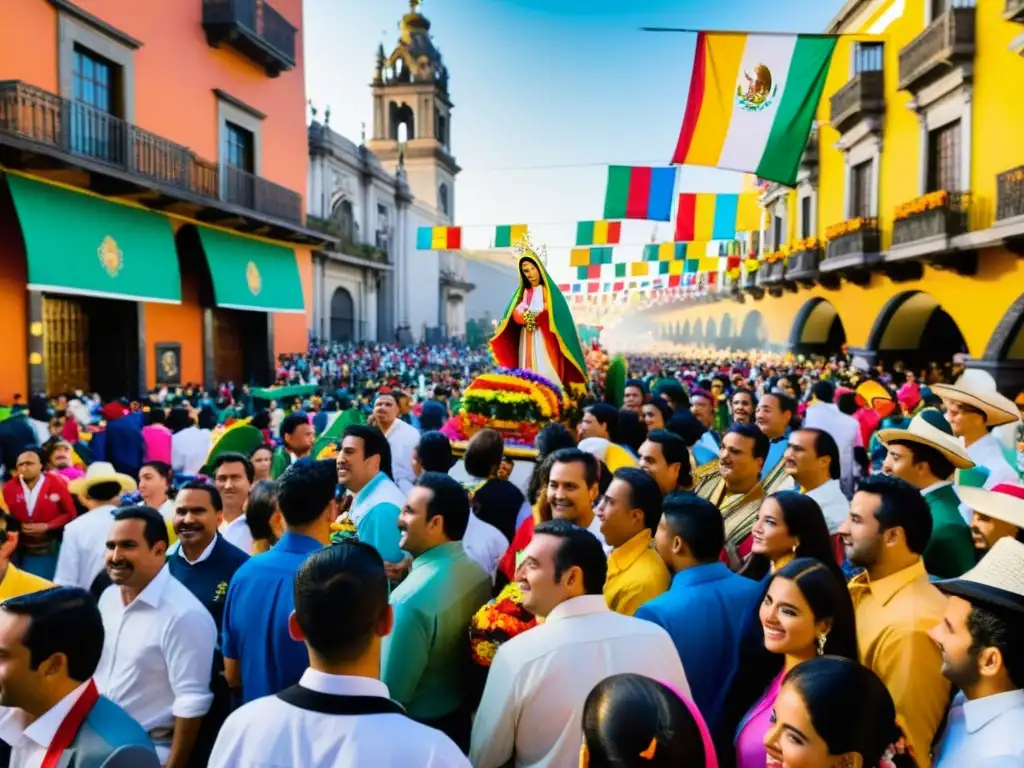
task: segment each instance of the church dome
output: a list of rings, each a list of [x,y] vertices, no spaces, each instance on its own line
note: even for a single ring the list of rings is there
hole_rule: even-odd
[[[430,21],[419,12],[420,0],[410,0],[410,11],[402,17],[398,44],[383,64],[382,80],[385,84],[406,83],[436,83],[443,92],[447,91],[447,70],[444,65],[441,55],[430,36]]]

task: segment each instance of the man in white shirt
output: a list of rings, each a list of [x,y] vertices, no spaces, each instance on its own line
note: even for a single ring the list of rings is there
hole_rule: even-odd
[[[199,600],[171,575],[165,564],[168,539],[166,524],[158,512],[148,507],[124,507],[117,512],[106,543],[106,565],[113,583],[98,601],[105,632],[103,652],[95,678],[100,692],[125,709],[149,734],[163,765],[169,768],[187,768],[200,726],[214,699],[209,687],[217,633],[213,618]]]
[[[936,586],[950,596],[944,620],[929,633],[942,652],[942,672],[959,691],[953,699],[946,725],[937,736],[933,752],[935,768],[1007,768],[1024,765],[1024,636],[1024,582],[1020,575],[1024,570],[1024,543],[1003,537],[977,566],[958,579],[937,582]]]
[[[117,473],[112,464],[105,462],[96,462],[90,465],[85,476],[69,483],[69,492],[76,496],[88,512],[78,517],[65,527],[63,541],[59,551],[54,581],[61,586],[75,586],[91,591],[98,598],[107,584],[104,554],[108,533],[112,526],[121,495],[132,492],[136,489],[136,482],[127,475]]]
[[[474,768],[499,768],[513,758],[516,768],[560,768],[577,764],[581,743],[581,716],[585,699],[596,683],[614,674],[636,673],[662,681],[689,697],[689,687],[677,650],[666,631],[654,623],[611,612],[602,594],[608,568],[601,544],[592,534],[565,520],[554,520],[538,525],[517,573],[525,608],[545,621],[501,645],[493,661],[472,731],[470,758]]]
[[[213,461],[211,470],[216,488],[220,494],[223,506],[222,519],[219,530],[224,539],[238,548],[248,555],[252,554],[254,540],[245,515],[250,490],[255,477],[252,465],[246,456],[235,452],[223,452]]]
[[[784,459],[786,472],[793,478],[795,489],[813,499],[821,509],[831,534],[835,535],[848,514],[850,504],[840,485],[840,459],[838,446],[829,433],[817,428],[802,428],[791,433]]]
[[[295,579],[295,610],[288,619],[290,636],[305,643],[309,654],[309,667],[297,685],[248,703],[232,714],[222,728],[209,763],[209,768],[250,768],[256,765],[314,768],[348,768],[355,766],[389,768],[470,768],[468,760],[448,737],[407,717],[401,706],[390,699],[387,687],[380,680],[382,639],[392,630],[393,614],[388,602],[388,580],[381,555],[371,546],[362,542],[346,541],[312,554],[301,567]]]
[[[394,482],[406,497],[415,483],[415,475],[412,463],[413,453],[419,442],[420,434],[416,429],[399,418],[399,408],[396,395],[391,390],[378,392],[374,405],[373,413],[377,426],[386,437],[391,449],[391,462]]]
[[[859,422],[851,416],[842,413],[834,403],[835,393],[835,386],[830,381],[818,381],[812,387],[812,399],[806,410],[802,427],[819,429],[831,435],[838,448],[839,456],[840,482],[845,491],[852,494],[854,482],[854,452],[858,446],[863,447]]]

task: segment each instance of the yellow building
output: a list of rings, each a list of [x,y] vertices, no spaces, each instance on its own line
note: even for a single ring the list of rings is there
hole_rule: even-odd
[[[903,361],[916,366],[946,362],[959,351],[969,354],[972,366],[987,368],[1007,391],[1024,385],[1024,105],[1010,86],[1024,77],[1024,0],[849,0],[826,32],[857,35],[841,39],[833,59],[818,118],[796,189],[772,187],[764,194],[768,228],[761,234],[762,266],[716,296],[724,300],[656,307],[643,315],[665,339],[736,346],[768,342],[773,348],[828,353],[844,345],[871,360]]]

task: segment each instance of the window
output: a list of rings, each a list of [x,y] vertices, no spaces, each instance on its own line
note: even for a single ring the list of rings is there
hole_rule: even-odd
[[[225,124],[225,135],[226,139],[225,158],[226,163],[248,173],[253,173],[255,168],[254,157],[254,138],[252,132],[229,121]]]
[[[377,228],[375,242],[377,248],[387,252],[388,244],[390,229],[390,216],[388,208],[382,204],[378,204],[377,209]]]
[[[948,0],[929,0],[930,4],[931,18],[933,22],[946,11],[949,5]]]
[[[438,113],[437,118],[437,139],[440,144],[445,147],[448,147],[448,140],[447,119],[445,115]]]
[[[811,236],[813,230],[811,197],[809,196],[802,197],[800,201],[801,225],[800,238],[807,238]]]
[[[120,110],[119,88],[120,84],[120,67],[104,58],[81,46],[74,46],[73,57],[71,131],[71,145],[74,152],[113,163],[121,163],[124,159],[123,139],[125,135],[124,124],[116,119]]]
[[[777,215],[773,215],[772,220],[772,248],[778,250],[784,243],[784,237],[785,235],[783,218]]]
[[[872,43],[856,43],[855,47],[853,60],[854,64],[854,75],[863,72],[883,71],[883,56],[884,50],[883,43],[870,42]]]
[[[438,198],[440,211],[446,216],[449,216],[449,192],[447,184],[442,183],[439,187]]]
[[[851,169],[850,188],[850,208],[849,215],[851,219],[860,217],[867,218],[872,216],[872,183],[873,161],[868,160],[855,166]]]
[[[961,151],[960,120],[929,132],[927,154],[927,192],[943,190],[955,192],[960,190],[960,159]]]

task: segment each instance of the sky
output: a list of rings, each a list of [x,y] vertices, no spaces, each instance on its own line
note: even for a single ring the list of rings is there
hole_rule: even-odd
[[[456,181],[455,223],[463,227],[464,248],[486,248],[497,224],[528,224],[535,243],[548,246],[548,268],[558,283],[574,278],[567,262],[577,221],[602,218],[607,165],[667,165],[674,150],[686,101],[696,36],[688,33],[645,33],[640,26],[759,31],[822,32],[843,4],[843,0],[691,0],[424,0],[420,11],[430,20],[432,36],[450,73],[452,151],[462,170]],[[332,128],[358,143],[363,125],[372,134],[372,97],[370,87],[378,43],[390,54],[398,39],[398,22],[409,7],[408,0],[304,0],[306,94],[321,112],[330,105]],[[714,169],[683,167],[677,183],[678,192],[736,192],[742,187],[742,175]],[[669,223],[625,222],[621,249],[637,251],[654,236],[660,241],[673,239]]]

